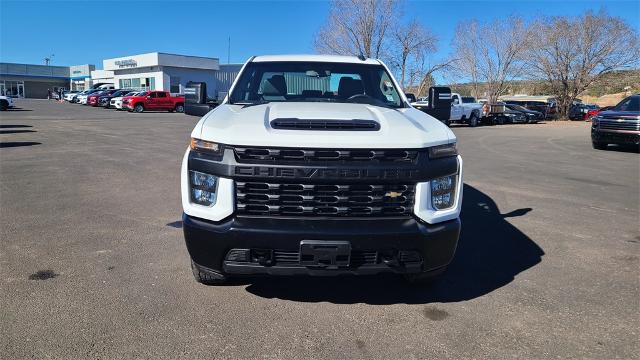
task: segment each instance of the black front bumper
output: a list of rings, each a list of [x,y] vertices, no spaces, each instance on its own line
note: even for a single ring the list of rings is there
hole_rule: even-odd
[[[193,261],[201,267],[225,274],[240,275],[266,274],[271,275],[327,275],[350,274],[375,274],[385,272],[414,273],[436,269],[448,265],[455,253],[461,225],[460,220],[456,219],[435,225],[426,224],[412,218],[348,219],[318,219],[247,217],[236,216],[220,222],[211,222],[183,214],[183,229],[187,247]],[[296,261],[303,240],[338,241],[349,242],[353,258],[360,253],[370,254],[367,263],[351,263],[345,266],[327,266],[323,265],[305,266]],[[257,261],[250,256],[246,259],[236,255],[243,252],[260,254],[278,252],[293,255],[294,262],[279,262],[277,257],[268,261]]]
[[[595,143],[613,144],[626,145],[640,145],[640,132],[636,131],[618,130],[608,130],[596,129],[592,128],[591,134],[592,140]]]

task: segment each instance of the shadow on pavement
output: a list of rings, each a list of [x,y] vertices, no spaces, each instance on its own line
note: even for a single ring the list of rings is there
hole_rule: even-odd
[[[7,134],[24,133],[31,133],[36,132],[35,130],[25,129],[13,129],[11,130],[0,130],[0,134]]]
[[[502,215],[493,200],[485,194],[470,186],[465,184],[462,217],[462,232],[456,255],[447,272],[436,282],[430,286],[413,286],[406,283],[402,277],[395,275],[364,277],[315,277],[257,278],[249,280],[246,290],[256,296],[306,302],[327,302],[345,304],[357,303],[378,304],[393,304],[397,303],[420,304],[435,302],[455,302],[473,299],[489,293],[513,281],[515,276],[541,262],[544,251],[525,234],[506,221],[505,217],[525,216],[532,208],[519,209]]]
[[[2,124],[1,126],[0,124],[0,129],[11,128],[30,128],[33,126],[29,125],[16,125],[6,124]]]
[[[0,142],[0,148],[20,147],[27,146],[39,145],[42,143],[38,142]]]
[[[12,112],[17,112],[30,111],[34,111],[31,109],[15,108],[10,108],[5,111]]]

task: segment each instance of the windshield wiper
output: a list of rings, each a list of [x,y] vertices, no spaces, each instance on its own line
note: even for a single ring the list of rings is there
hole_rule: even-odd
[[[249,101],[234,102],[229,104],[236,105],[241,105],[245,107],[247,107],[265,104],[269,103],[270,102],[263,99],[259,99],[261,100]]]

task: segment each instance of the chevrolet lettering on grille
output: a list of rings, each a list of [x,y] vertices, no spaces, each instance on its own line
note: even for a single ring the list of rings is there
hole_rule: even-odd
[[[420,169],[331,169],[309,168],[283,168],[252,166],[235,166],[235,175],[241,176],[264,177],[293,178],[336,178],[367,179],[401,179],[412,178],[420,174]]]

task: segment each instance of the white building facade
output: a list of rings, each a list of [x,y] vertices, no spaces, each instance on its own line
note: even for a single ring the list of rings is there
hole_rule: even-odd
[[[101,77],[101,82],[112,82],[116,88],[126,88],[144,90],[160,90],[183,94],[187,83],[190,81],[207,82],[208,93],[215,97],[217,91],[214,73],[220,70],[219,60],[215,58],[172,54],[157,52],[150,53],[135,55],[103,60],[103,73],[99,75],[113,73],[111,81],[106,77]],[[93,83],[97,83],[97,79],[93,79]]]

